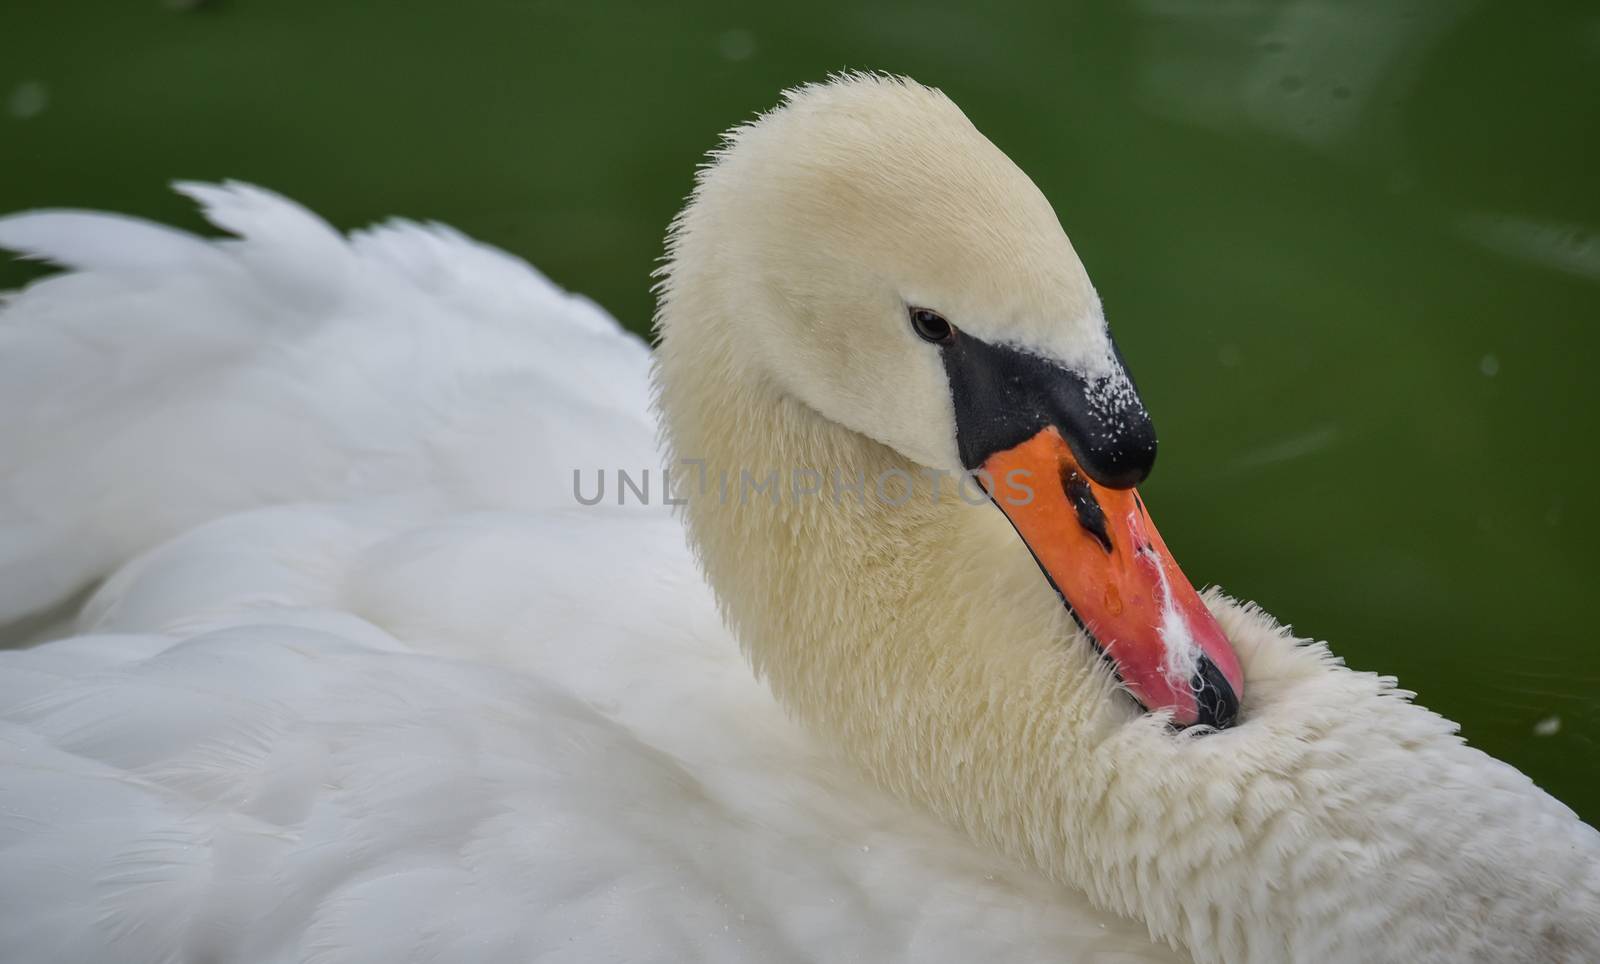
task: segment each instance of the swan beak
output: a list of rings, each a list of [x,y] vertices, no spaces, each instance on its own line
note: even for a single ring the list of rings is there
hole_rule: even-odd
[[[1127,689],[1146,709],[1170,711],[1174,724],[1226,727],[1235,721],[1243,691],[1243,671],[1229,641],[1167,549],[1134,488],[1111,489],[1091,479],[1056,426],[1050,425],[1020,444],[989,456],[980,476],[1075,617],[1114,666]]]

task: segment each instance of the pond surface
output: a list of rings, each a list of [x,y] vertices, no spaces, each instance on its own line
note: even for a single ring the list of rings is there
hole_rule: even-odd
[[[523,256],[643,331],[651,311],[648,274],[698,159],[721,129],[773,103],[777,90],[845,66],[901,71],[945,88],[1050,196],[1092,275],[1162,435],[1162,459],[1145,492],[1169,544],[1196,583],[1218,583],[1332,645],[1355,667],[1394,674],[1483,748],[1517,765],[1592,821],[1600,818],[1600,676],[1595,638],[1600,392],[1592,373],[1600,335],[1600,7],[1451,1],[1422,4],[1143,0],[1121,4],[687,4],[252,0],[164,7],[158,0],[8,0],[0,14],[0,211],[48,204],[110,208],[198,226],[186,204],[163,189],[170,178],[244,178],[289,194],[347,228],[393,214],[442,220]],[[8,264],[0,288],[32,275]]]

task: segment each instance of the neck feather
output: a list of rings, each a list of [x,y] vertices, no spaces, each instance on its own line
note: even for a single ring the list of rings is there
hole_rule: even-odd
[[[835,742],[880,784],[963,828],[976,839],[1082,889],[1101,907],[1146,920],[1153,936],[1189,949],[1198,960],[1456,960],[1487,952],[1502,960],[1564,959],[1558,950],[1600,948],[1600,836],[1515,770],[1463,745],[1449,722],[1409,702],[1390,680],[1345,669],[1321,647],[1297,640],[1259,611],[1211,593],[1208,599],[1246,666],[1245,722],[1227,732],[1189,736],[1136,713],[996,509],[969,503],[892,450],[834,424],[780,391],[739,349],[734,311],[708,272],[688,271],[682,237],[662,290],[657,388],[669,452],[701,464],[674,468],[691,538],[727,617],[757,671],[813,731]],[[899,506],[877,496],[879,478],[894,502],[908,479],[917,490]],[[864,476],[865,493],[841,491]]]

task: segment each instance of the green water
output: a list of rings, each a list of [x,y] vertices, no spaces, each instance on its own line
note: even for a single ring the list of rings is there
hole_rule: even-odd
[[[722,128],[773,102],[777,90],[845,65],[902,71],[945,88],[1050,196],[1096,281],[1163,438],[1160,465],[1144,491],[1169,543],[1192,577],[1259,601],[1304,634],[1330,639],[1353,666],[1395,674],[1485,749],[1514,763],[1592,820],[1600,818],[1600,681],[1593,625],[1599,515],[1592,497],[1600,392],[1590,372],[1600,333],[1600,9],[1578,4],[1177,2],[995,5],[813,3],[782,8],[711,4],[234,0],[182,11],[153,1],[8,0],[0,9],[0,211],[47,204],[114,208],[197,226],[185,203],[163,192],[169,178],[245,178],[290,194],[346,227],[396,213],[443,220],[526,257],[642,331],[650,313],[647,275],[697,160]],[[7,265],[0,288],[30,275]]]

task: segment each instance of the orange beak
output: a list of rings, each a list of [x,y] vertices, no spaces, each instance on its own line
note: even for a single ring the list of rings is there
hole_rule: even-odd
[[[1170,711],[1174,724],[1226,727],[1234,721],[1243,692],[1243,672],[1230,643],[1170,554],[1134,489],[1112,489],[1094,482],[1079,465],[1066,440],[1054,426],[1047,426],[1024,442],[984,460],[980,477],[1077,619],[1112,664],[1129,691],[1146,709]]]

